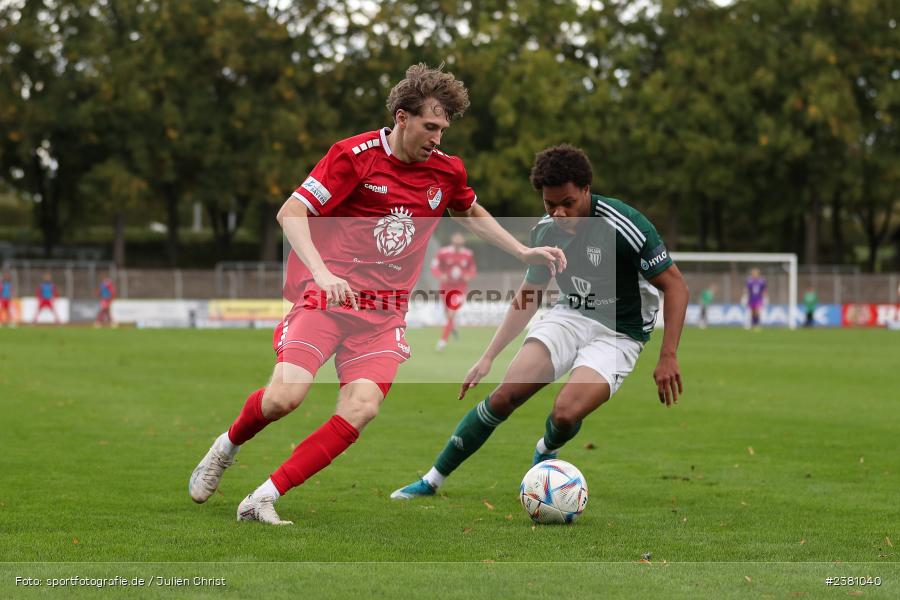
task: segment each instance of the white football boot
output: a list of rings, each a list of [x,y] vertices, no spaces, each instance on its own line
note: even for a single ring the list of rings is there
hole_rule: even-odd
[[[273,525],[293,525],[292,521],[282,520],[274,509],[275,497],[268,495],[261,495],[257,497],[250,493],[239,505],[237,511],[237,521],[258,521],[262,523]]]
[[[218,437],[207,453],[194,470],[189,481],[189,491],[193,500],[198,503],[203,503],[213,495],[217,489],[224,471],[228,467],[234,464],[235,459],[218,448]]]

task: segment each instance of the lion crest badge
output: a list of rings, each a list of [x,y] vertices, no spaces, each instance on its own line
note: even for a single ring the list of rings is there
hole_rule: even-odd
[[[402,207],[395,207],[386,215],[380,219],[375,226],[373,232],[378,250],[386,257],[395,257],[401,254],[410,244],[415,233],[415,225],[410,212]]]

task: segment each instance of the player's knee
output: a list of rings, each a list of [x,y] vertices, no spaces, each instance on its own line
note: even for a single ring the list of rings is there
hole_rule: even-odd
[[[342,408],[338,413],[343,413],[342,416],[356,428],[360,430],[368,423],[376,418],[379,412],[379,407],[380,403],[377,400],[368,398],[351,398]]]
[[[262,406],[263,413],[265,417],[271,420],[275,420],[285,416],[297,408],[302,402],[304,398],[304,391],[300,386],[282,385],[268,387],[264,396]]]
[[[513,392],[501,386],[492,392],[489,398],[489,404],[491,411],[499,417],[508,417],[521,403]]]
[[[379,402],[369,400],[358,404],[357,412],[361,421],[367,423],[375,419],[379,412]]]
[[[554,406],[551,414],[551,418],[555,426],[564,431],[568,431],[576,427],[583,417],[574,405],[566,403],[561,403],[557,402]]]

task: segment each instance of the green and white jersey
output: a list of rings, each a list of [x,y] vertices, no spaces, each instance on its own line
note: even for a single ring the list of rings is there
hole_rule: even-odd
[[[655,228],[643,214],[621,201],[595,194],[591,194],[591,216],[580,222],[575,235],[564,231],[546,214],[531,231],[531,246],[556,246],[564,250],[567,260],[567,269],[555,277],[562,294],[557,304],[568,306],[614,330],[641,342],[649,340],[659,307],[659,293],[648,281],[670,267],[673,263],[662,240]],[[547,283],[550,279],[549,269],[541,265],[531,265],[526,272],[526,281],[535,284]]]

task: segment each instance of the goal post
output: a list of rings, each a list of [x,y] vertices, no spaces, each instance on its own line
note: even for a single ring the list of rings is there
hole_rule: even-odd
[[[737,252],[731,253],[709,252],[676,252],[671,253],[672,258],[677,264],[686,263],[729,263],[733,264],[742,263],[749,265],[770,264],[780,264],[786,267],[788,279],[788,329],[796,329],[797,325],[798,289],[798,266],[797,255],[793,253],[747,253]]]

